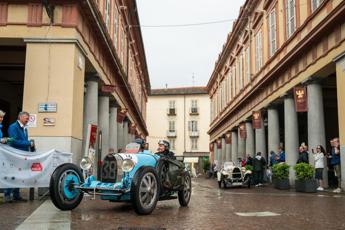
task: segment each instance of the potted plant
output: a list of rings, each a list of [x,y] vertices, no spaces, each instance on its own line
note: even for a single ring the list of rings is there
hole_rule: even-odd
[[[295,188],[297,192],[308,192],[308,193],[312,192],[316,192],[317,186],[317,182],[314,178],[314,176],[315,168],[309,164],[305,163],[299,163],[294,166],[294,168],[296,176],[295,184]]]
[[[275,188],[280,189],[288,189],[290,188],[289,177],[289,168],[290,166],[285,163],[278,163],[280,164],[276,164],[272,167],[273,183]]]

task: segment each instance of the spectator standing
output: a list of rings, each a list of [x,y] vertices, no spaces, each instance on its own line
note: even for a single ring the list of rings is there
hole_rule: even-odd
[[[314,149],[312,149],[312,151],[315,161],[315,177],[319,182],[319,186],[317,189],[318,191],[322,191],[324,190],[323,185],[323,178],[324,162],[325,152],[324,148],[320,145],[318,145],[316,149],[316,153],[314,153]]]
[[[309,159],[308,154],[305,150],[305,148],[301,145],[299,148],[299,156],[297,161],[297,165],[299,163],[309,163]]]
[[[278,159],[278,155],[273,151],[271,151],[270,154],[270,159],[269,166],[272,167],[279,162],[276,160]]]
[[[249,155],[251,154],[247,154],[246,165],[250,165],[253,166],[253,158]]]
[[[332,150],[331,163],[331,164],[334,168],[335,172],[335,176],[337,177],[338,181],[338,188],[333,191],[333,192],[338,193],[342,192],[341,191],[341,166],[340,155],[339,140],[338,138],[334,138],[333,143],[334,146]]]
[[[261,186],[262,186],[263,182],[264,172],[266,165],[266,160],[261,156],[261,152],[258,152],[256,155],[256,156],[253,161],[254,180],[254,182],[256,187]]]
[[[13,139],[12,143],[11,141],[11,146],[17,149],[24,151],[30,151],[30,147],[34,146],[33,142],[28,141],[28,133],[27,128],[26,126],[29,120],[29,113],[25,112],[20,112],[18,116],[18,120],[12,124],[10,126],[8,130],[9,137]],[[5,200],[9,201],[9,203],[12,199],[10,194],[13,193],[13,201],[20,201],[24,202],[28,201],[20,196],[20,192],[19,188],[7,188],[9,189],[5,189]]]
[[[1,130],[3,126],[2,124],[5,114],[6,113],[1,110],[0,111],[0,140],[2,144],[5,144],[7,141],[7,139],[3,137],[3,135],[2,130]]]
[[[278,150],[278,154],[279,156],[278,161],[279,163],[287,161],[285,159],[285,152],[283,148],[281,146]]]

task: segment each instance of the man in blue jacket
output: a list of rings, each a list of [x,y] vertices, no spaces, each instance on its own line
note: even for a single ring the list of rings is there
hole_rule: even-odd
[[[12,143],[11,141],[11,146],[17,149],[24,151],[30,151],[30,148],[33,144],[29,141],[27,128],[26,126],[29,120],[29,113],[25,112],[20,112],[18,116],[18,120],[12,124],[10,126],[8,130],[9,137],[13,139]],[[9,189],[5,189],[5,200],[7,201],[11,201],[11,193],[13,193],[13,200],[16,201],[25,201],[23,202],[27,201],[21,197],[20,194],[19,188],[7,188]]]

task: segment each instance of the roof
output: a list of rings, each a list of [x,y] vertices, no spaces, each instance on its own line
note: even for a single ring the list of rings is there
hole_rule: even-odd
[[[183,87],[179,88],[169,88],[155,89],[151,89],[150,97],[151,96],[170,95],[187,95],[204,94],[208,94],[207,88],[205,87]]]

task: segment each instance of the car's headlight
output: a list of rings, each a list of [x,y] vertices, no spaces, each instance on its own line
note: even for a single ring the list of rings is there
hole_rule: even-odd
[[[88,157],[83,157],[80,163],[80,165],[81,169],[85,170],[89,170],[91,168],[92,164],[92,162],[90,158]]]
[[[122,170],[125,172],[129,172],[134,168],[135,164],[132,160],[128,159],[125,159],[122,164]]]

